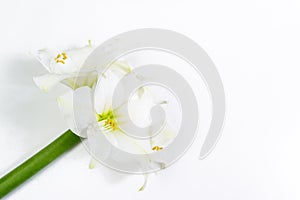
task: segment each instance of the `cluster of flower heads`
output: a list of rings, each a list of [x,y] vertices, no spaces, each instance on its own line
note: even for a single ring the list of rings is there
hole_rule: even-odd
[[[49,73],[34,78],[34,81],[39,88],[45,92],[47,92],[57,84],[63,84],[72,90],[57,99],[61,111],[69,127],[74,133],[88,141],[87,144],[95,144],[88,147],[93,149],[93,151],[97,151],[96,147],[102,144],[96,138],[97,134],[103,134],[114,146],[130,153],[141,154],[149,154],[157,151],[161,151],[173,140],[176,135],[170,125],[166,125],[159,136],[150,139],[150,141],[142,141],[130,137],[123,132],[119,127],[120,123],[127,123],[129,119],[124,119],[124,116],[118,112],[118,108],[112,108],[112,99],[114,88],[120,79],[129,73],[132,73],[132,67],[125,61],[118,61],[112,64],[105,72],[100,74],[94,70],[82,70],[85,61],[94,49],[94,46],[89,42],[87,46],[61,51],[54,51],[47,49],[38,50],[36,57]],[[151,108],[159,102],[166,102],[157,99],[148,87],[141,87],[138,91],[132,98],[131,102],[124,103],[124,106],[133,105],[131,111],[131,118],[135,119],[143,125],[147,124],[152,120],[144,113],[150,113]],[[95,159],[91,159],[90,168],[95,166]],[[109,157],[111,153],[107,152],[100,152]],[[145,187],[147,178],[144,184],[140,190]],[[93,101],[86,97],[90,97],[93,96]],[[74,96],[81,96],[75,100]],[[159,163],[163,169],[163,163]],[[73,110],[75,105],[76,111]]]

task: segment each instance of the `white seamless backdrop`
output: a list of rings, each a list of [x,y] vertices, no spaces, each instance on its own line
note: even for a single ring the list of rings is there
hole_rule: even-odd
[[[93,170],[88,170],[89,156],[81,145],[48,167],[20,188],[6,198],[11,199],[103,199],[107,200],[122,199],[184,199],[227,200],[271,200],[300,199],[300,144],[300,95],[299,90],[300,58],[300,2],[296,0],[256,0],[252,1],[240,0],[183,1],[179,0],[125,0],[88,0],[82,1],[60,0],[43,1],[31,0],[0,1],[0,45],[0,176],[44,146],[64,131],[67,127],[58,110],[55,97],[65,91],[63,87],[45,95],[35,87],[31,77],[44,72],[41,66],[29,53],[41,48],[48,47],[59,48],[85,44],[90,38],[96,45],[119,33],[133,29],[150,27],[169,29],[182,33],[194,40],[204,48],[216,64],[224,83],[227,99],[227,116],[222,138],[211,155],[204,160],[198,161],[199,149],[205,135],[199,135],[191,148],[184,157],[169,169],[150,176],[147,188],[142,192],[137,191],[143,182],[143,177],[120,174],[101,166]]]

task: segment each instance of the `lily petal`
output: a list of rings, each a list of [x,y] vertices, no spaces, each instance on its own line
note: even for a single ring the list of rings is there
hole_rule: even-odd
[[[89,55],[95,48],[93,45],[86,45],[86,46],[79,48],[75,48],[67,50],[65,52],[72,60],[76,66],[78,66],[80,67],[76,69],[79,70],[82,66],[86,59]]]
[[[82,137],[86,137],[86,133],[87,129],[90,124],[94,124],[98,122],[96,122],[95,113],[92,102],[92,90],[88,87],[80,87],[74,91],[73,99],[74,107],[74,115],[76,124],[75,124],[77,129]]]
[[[51,74],[45,74],[45,75],[33,77],[33,79],[35,83],[42,91],[47,92],[51,89],[58,83],[68,77],[66,76],[68,75]]]
[[[70,129],[75,133],[77,134],[77,130],[76,129],[74,116],[73,107],[73,92],[68,92],[58,98],[57,99],[58,105],[63,116],[63,117],[66,121],[69,128]]]
[[[116,131],[111,131],[104,134],[108,140],[118,148],[130,153],[137,154],[145,154],[145,156],[148,152],[146,150],[145,146],[148,144],[147,141],[141,141],[133,138],[125,134],[124,132],[118,130]]]
[[[74,74],[78,73],[86,59],[89,55],[94,49],[94,47],[90,45],[88,45],[80,48],[76,48],[63,51],[64,52],[66,56],[66,60],[64,60],[64,63],[59,62],[55,61],[55,57],[51,60],[50,65],[52,72],[60,74]],[[63,52],[59,52],[57,53],[61,53]]]
[[[168,146],[173,140],[176,136],[177,135],[174,129],[168,124],[166,124],[162,131],[156,136],[150,139],[152,149],[154,146],[162,147],[163,148]]]
[[[74,133],[81,137],[86,138],[87,136],[87,129],[89,125],[96,122],[94,115],[91,99],[90,94],[91,96],[91,93],[90,88],[86,87],[81,87],[83,88],[79,88],[73,92],[69,92],[61,96],[57,99],[60,110],[66,120],[69,127]]]
[[[97,113],[101,113],[106,111],[109,108],[111,108],[114,90],[119,80],[119,79],[112,71],[108,71],[100,77],[99,78],[98,84],[96,88],[95,87],[94,97],[94,101],[95,105],[94,106]]]
[[[110,71],[114,73],[114,74],[120,78],[127,74],[131,72],[132,69],[130,65],[125,61],[117,61],[113,62],[109,68]]]
[[[66,79],[62,81],[61,82],[72,89],[75,90],[78,88],[82,87],[87,86],[91,88],[92,88],[96,85],[98,78],[98,73],[96,72],[88,72],[90,73],[80,74],[77,76],[71,77]]]
[[[58,53],[49,49],[41,49],[37,51],[36,56],[37,60],[41,63],[48,72],[52,72],[51,65],[51,64],[53,60],[57,54]]]
[[[108,158],[111,153],[111,144],[106,142],[106,139],[104,135],[102,134],[97,126],[98,125],[91,125],[88,127],[87,134],[87,140],[83,142],[87,143],[87,146],[94,157],[104,160]]]

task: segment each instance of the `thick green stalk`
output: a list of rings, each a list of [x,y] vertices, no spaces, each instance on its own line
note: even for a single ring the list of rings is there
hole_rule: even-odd
[[[47,146],[37,153],[20,165],[4,176],[0,180],[0,199],[27,180],[58,157],[75,146],[80,142],[80,137],[74,134],[72,131],[68,130],[55,140]]]

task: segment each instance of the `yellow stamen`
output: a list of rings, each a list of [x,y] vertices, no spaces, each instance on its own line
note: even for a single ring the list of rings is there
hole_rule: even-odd
[[[65,52],[61,52],[63,53],[57,55],[54,59],[56,62],[56,63],[60,63],[65,64],[65,61],[68,57],[66,53]],[[61,58],[62,56],[62,60]]]
[[[64,52],[62,53],[63,59],[64,60],[66,60],[68,58],[66,53]]]
[[[56,63],[60,63],[64,64],[66,63],[62,60],[56,60]]]
[[[110,110],[101,114],[97,114],[96,117],[97,117],[97,121],[99,122],[103,121],[104,123],[103,127],[108,130],[110,131],[114,131],[118,129],[118,125],[115,119],[115,117],[112,111],[113,110]]]
[[[154,151],[158,151],[163,149],[163,147],[155,146],[151,149]]]
[[[114,131],[117,130],[118,127],[115,121],[111,119],[106,119],[104,125],[105,127],[109,127],[110,129]]]

